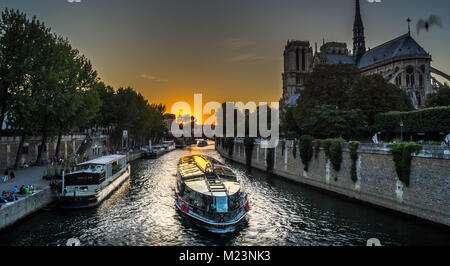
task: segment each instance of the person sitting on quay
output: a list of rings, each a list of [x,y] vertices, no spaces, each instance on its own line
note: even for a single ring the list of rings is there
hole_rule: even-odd
[[[19,193],[21,195],[25,195],[26,193],[24,185],[23,184],[20,188]]]
[[[6,193],[7,192],[3,191],[0,197],[0,203],[7,203],[8,201],[6,199]]]
[[[4,203],[13,202],[15,200],[15,196],[10,192],[6,192],[4,191],[3,190],[2,195],[0,198],[0,202]]]
[[[17,200],[16,199],[15,195],[11,192],[7,192],[7,200],[12,202],[13,201]]]

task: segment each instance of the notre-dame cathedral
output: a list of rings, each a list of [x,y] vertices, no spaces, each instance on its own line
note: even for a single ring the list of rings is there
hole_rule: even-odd
[[[410,26],[407,33],[371,49],[366,49],[363,22],[360,9],[360,0],[355,0],[355,17],[353,31],[353,54],[348,51],[346,43],[334,42],[324,42],[318,51],[316,42],[314,53],[309,41],[288,40],[284,53],[284,71],[282,75],[283,85],[283,94],[280,103],[281,109],[290,106],[295,106],[298,99],[301,95],[307,77],[317,64],[351,64],[356,65],[363,75],[380,74],[390,82],[405,90],[410,97],[415,108],[419,109],[424,107],[427,95],[433,92],[436,87],[442,84],[432,77],[431,72],[449,79],[448,75],[431,67],[432,57],[411,37]],[[408,23],[412,20],[408,19]]]

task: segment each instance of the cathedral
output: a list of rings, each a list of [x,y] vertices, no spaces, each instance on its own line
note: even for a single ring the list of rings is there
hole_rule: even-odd
[[[432,57],[412,38],[409,26],[407,33],[371,49],[366,49],[364,29],[359,0],[355,0],[355,17],[353,31],[353,50],[351,54],[346,43],[336,42],[324,42],[318,51],[316,42],[314,53],[309,41],[303,41],[289,40],[284,51],[284,71],[282,75],[283,85],[283,94],[280,103],[281,109],[295,105],[304,87],[306,79],[316,66],[320,64],[351,64],[356,66],[360,71],[362,75],[380,74],[391,83],[406,91],[416,109],[424,108],[427,95],[433,92],[437,85],[442,85],[430,75],[434,73],[448,79],[448,75],[431,67]],[[408,23],[412,22],[408,18]]]

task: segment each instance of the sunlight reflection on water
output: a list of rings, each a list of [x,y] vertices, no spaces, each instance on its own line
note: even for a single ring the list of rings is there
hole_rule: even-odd
[[[258,171],[247,172],[245,168],[236,164],[226,162],[236,173],[249,197],[251,209],[245,221],[233,232],[225,234],[214,234],[194,225],[191,221],[183,219],[177,211],[174,202],[175,176],[178,159],[183,156],[201,153],[211,156],[223,162],[223,158],[214,150],[214,145],[203,148],[192,147],[184,150],[176,150],[155,160],[140,160],[132,163],[132,176],[121,188],[95,209],[67,211],[56,209],[41,213],[21,223],[0,235],[0,245],[64,245],[68,239],[74,237],[80,239],[82,245],[248,245],[365,245],[368,238],[379,238],[383,245],[448,245],[449,232],[359,204],[339,198],[270,176]]]

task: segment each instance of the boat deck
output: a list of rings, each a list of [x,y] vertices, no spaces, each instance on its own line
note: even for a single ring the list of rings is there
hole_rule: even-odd
[[[221,197],[233,194],[239,191],[240,185],[234,173],[227,167],[223,165],[215,159],[201,155],[195,155],[193,156],[185,157],[181,158],[178,167],[178,171],[183,182],[193,190],[207,195]]]

